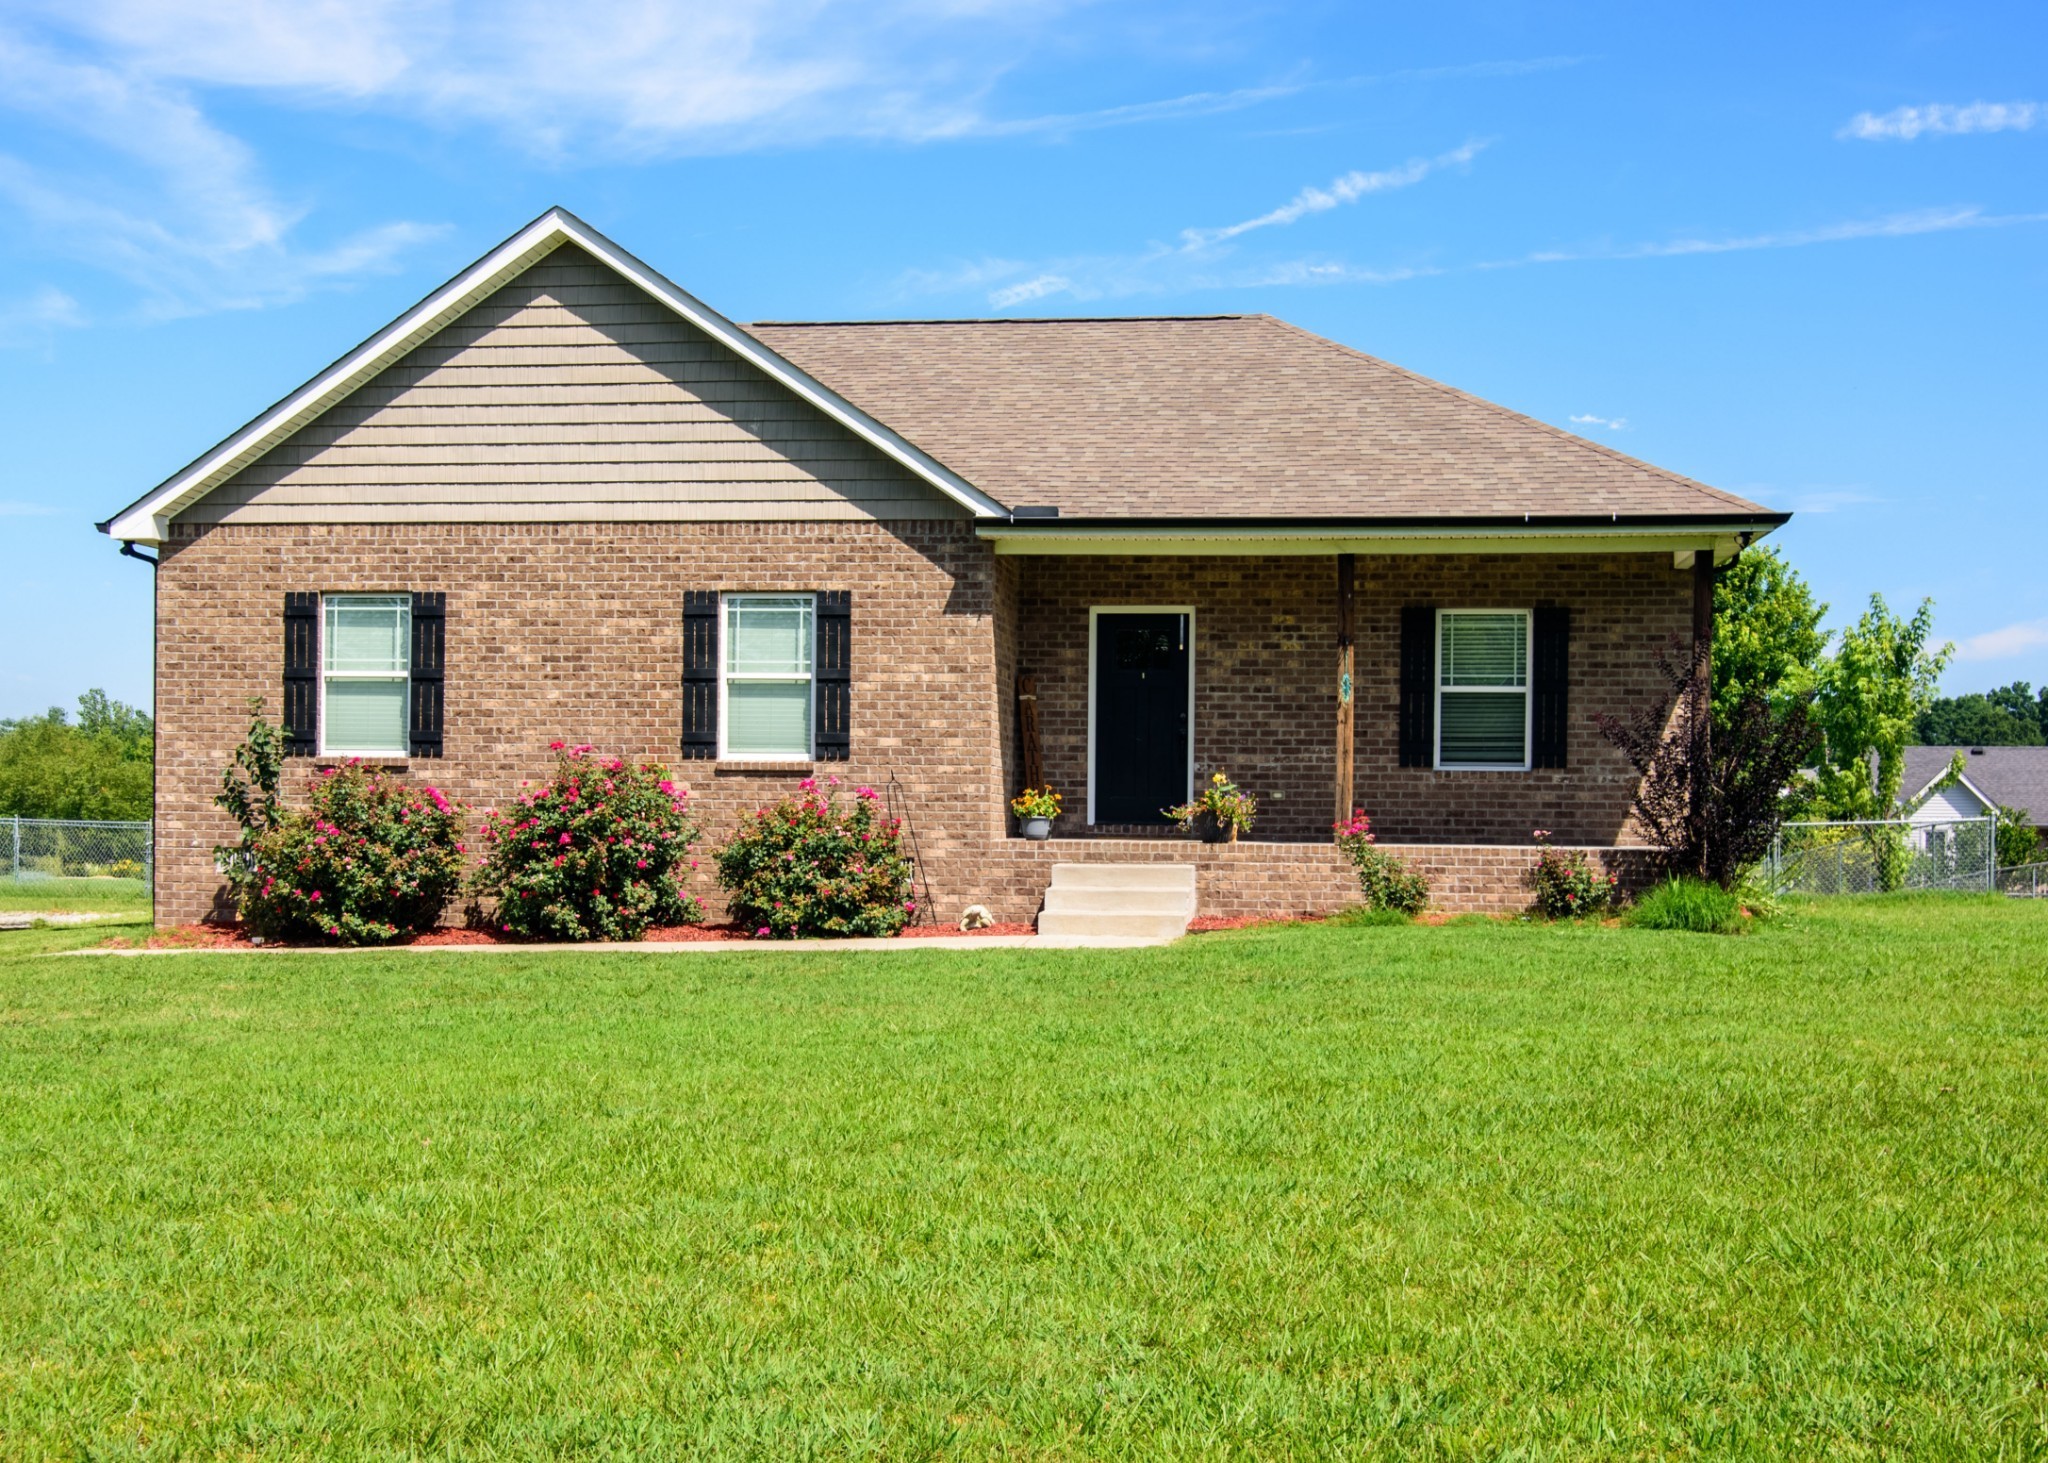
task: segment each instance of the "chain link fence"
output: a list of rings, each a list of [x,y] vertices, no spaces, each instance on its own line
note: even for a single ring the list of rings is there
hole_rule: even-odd
[[[2048,863],[2036,862],[1999,869],[1998,886],[2000,891],[2014,897],[2031,898],[2048,898]]]
[[[0,818],[0,874],[19,884],[57,878],[87,878],[131,880],[147,891],[153,872],[153,825],[148,821],[130,822]]]
[[[1775,840],[1766,868],[1769,885],[1778,892],[1827,895],[1922,890],[1988,891],[1998,887],[1995,817],[1923,823],[1888,821],[1786,823]]]

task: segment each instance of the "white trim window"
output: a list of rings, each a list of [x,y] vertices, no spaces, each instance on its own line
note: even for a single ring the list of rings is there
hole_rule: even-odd
[[[809,760],[813,754],[816,603],[813,594],[727,594],[723,596],[721,632],[720,758],[739,760]]]
[[[405,757],[409,751],[410,697],[411,601],[407,595],[329,595],[322,597],[320,754],[330,755]]]
[[[1531,735],[1531,614],[1525,610],[1440,610],[1437,641],[1436,767],[1457,770],[1528,770]]]

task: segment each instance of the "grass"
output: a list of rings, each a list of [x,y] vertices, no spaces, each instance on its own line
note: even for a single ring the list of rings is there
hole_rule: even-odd
[[[150,903],[147,885],[141,879],[52,877],[22,878],[0,875],[0,912],[111,912],[148,914]]]
[[[1197,937],[1160,951],[687,956],[491,954],[25,959],[105,932],[0,935],[0,1455],[30,1457],[230,1456],[1279,1457],[2020,1457],[2048,1453],[2048,1092],[2047,907],[1952,895],[1807,904],[1740,941],[1573,925],[1301,926]]]
[[[1743,928],[1743,915],[1738,896],[1708,881],[1692,878],[1674,878],[1660,883],[1643,893],[1624,915],[1625,922],[1640,929],[1729,935]]]

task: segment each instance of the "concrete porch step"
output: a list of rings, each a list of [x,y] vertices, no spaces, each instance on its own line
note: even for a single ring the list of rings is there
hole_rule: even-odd
[[[1173,939],[1184,933],[1197,908],[1196,871],[1192,864],[1162,863],[1134,864],[1056,863],[1037,924],[1040,935]]]
[[[1063,886],[1055,884],[1046,891],[1043,909],[1049,913],[1133,913],[1192,916],[1195,906],[1195,892],[1191,889],[1113,889]]]
[[[1057,889],[1184,891],[1192,897],[1196,887],[1196,869],[1192,863],[1056,863],[1052,869],[1051,887]]]

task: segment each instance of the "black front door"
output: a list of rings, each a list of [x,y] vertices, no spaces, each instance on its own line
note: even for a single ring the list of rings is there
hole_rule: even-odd
[[[1096,624],[1094,822],[1108,824],[1161,824],[1169,821],[1163,810],[1186,800],[1188,793],[1190,646],[1189,617],[1180,613],[1102,613]]]

